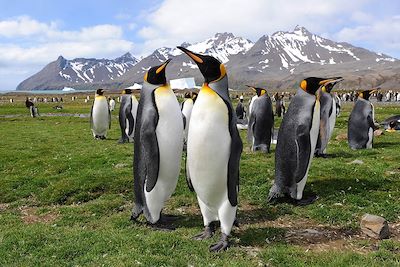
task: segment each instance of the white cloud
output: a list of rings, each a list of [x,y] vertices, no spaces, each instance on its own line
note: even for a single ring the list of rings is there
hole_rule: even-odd
[[[342,29],[336,34],[334,36],[335,39],[352,43],[367,43],[374,51],[381,52],[385,52],[391,55],[396,55],[400,49],[400,16],[394,16],[379,20],[373,20],[368,24],[364,24],[353,27],[346,27]]]
[[[25,37],[35,35],[45,34],[49,31],[55,30],[57,24],[53,22],[49,24],[39,22],[34,20],[27,16],[21,16],[16,18],[0,21],[0,36],[9,38],[18,37]]]
[[[318,0],[289,1],[259,0],[246,1],[238,0],[205,0],[201,1],[193,0],[182,1],[178,0],[166,0],[154,11],[149,13],[146,18],[148,24],[140,29],[138,33],[145,41],[144,49],[148,52],[162,45],[174,46],[184,41],[194,42],[209,37],[215,33],[227,31],[254,40],[265,34],[270,34],[278,30],[288,30],[299,24],[306,27],[315,32],[322,32],[334,24],[341,23],[340,17],[350,15],[352,9],[356,9],[364,1],[360,0],[351,1],[345,0],[322,1]]]
[[[14,86],[23,79],[20,78],[25,74],[24,79],[38,71],[48,63],[57,59],[58,55],[63,55],[66,59],[71,59],[79,57],[109,58],[120,56],[134,48],[134,43],[123,38],[123,31],[121,27],[109,24],[97,25],[82,28],[76,31],[67,31],[59,29],[56,22],[43,23],[26,16],[22,16],[11,19],[0,21],[0,88],[14,83]],[[8,75],[11,69],[14,75]]]

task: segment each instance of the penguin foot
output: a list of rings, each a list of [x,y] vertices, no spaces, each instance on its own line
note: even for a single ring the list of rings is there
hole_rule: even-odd
[[[148,223],[151,228],[155,230],[162,231],[167,231],[167,232],[176,230],[176,228],[170,224],[169,224],[162,222],[159,221],[153,224],[149,223]]]
[[[124,138],[120,138],[118,141],[119,144],[128,143],[129,141],[129,139]]]
[[[327,154],[323,153],[317,153],[316,152],[315,157],[327,158],[329,156]]]
[[[203,232],[193,237],[194,240],[202,240],[210,238],[214,235],[216,228],[216,223],[218,222],[212,222],[207,226],[206,226]]]
[[[222,233],[221,238],[219,242],[210,246],[209,249],[210,252],[219,252],[227,249],[229,246],[228,236],[226,234]]]
[[[102,140],[105,140],[107,138],[104,136],[100,136],[98,137]]]
[[[290,197],[291,196],[283,195],[285,196],[278,197],[274,197],[269,199],[268,202],[272,205],[276,205],[282,203],[296,204],[296,200]]]
[[[174,215],[170,215],[162,214],[160,216],[159,222],[164,224],[169,223],[171,223],[178,220],[179,218],[179,216]]]
[[[233,226],[240,228],[240,226],[239,222],[237,218],[236,217],[233,223]]]
[[[296,205],[301,206],[306,206],[311,204],[315,202],[319,197],[315,194],[314,194],[312,195],[311,195],[305,198],[304,197],[301,199],[296,201]]]

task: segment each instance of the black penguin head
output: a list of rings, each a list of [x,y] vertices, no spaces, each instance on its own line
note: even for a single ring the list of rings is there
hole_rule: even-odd
[[[370,96],[378,90],[381,88],[379,87],[375,88],[367,90],[366,90],[359,92],[358,97],[363,98],[361,99],[369,100]]]
[[[181,50],[189,56],[198,66],[200,71],[204,77],[205,79],[205,83],[208,83],[215,82],[221,79],[225,76],[226,76],[226,70],[224,65],[219,61],[215,58],[211,56],[198,54],[191,51],[183,47],[178,46],[177,48]]]
[[[258,97],[262,96],[262,95],[266,94],[266,90],[263,88],[256,87],[254,88],[256,91],[256,93]]]
[[[258,97],[259,97],[265,94],[266,93],[266,89],[257,87],[252,87],[254,86],[245,85],[250,88],[254,91],[255,91]]]
[[[132,94],[132,90],[130,89],[124,89],[122,92],[122,94]]]
[[[304,91],[310,94],[315,95],[317,91],[320,87],[322,87],[331,82],[335,81],[335,79],[329,78],[307,77],[309,78],[307,78],[301,81],[300,86]]]
[[[334,86],[335,85],[343,80],[343,78],[341,77],[333,77],[328,79],[331,81],[329,81],[323,86],[322,86],[321,90],[324,92],[330,93]]]
[[[154,85],[164,85],[168,82],[166,82],[165,70],[167,65],[171,60],[172,59],[169,59],[160,65],[152,67],[147,71],[144,77],[144,81]]]
[[[101,96],[104,94],[104,89],[97,89],[96,91],[96,95]]]

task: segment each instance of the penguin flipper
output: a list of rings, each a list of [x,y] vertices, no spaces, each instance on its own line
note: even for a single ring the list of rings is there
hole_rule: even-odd
[[[311,144],[310,135],[308,131],[302,127],[299,127],[297,137],[295,141],[296,142],[297,152],[297,165],[296,169],[295,174],[296,183],[300,182],[304,177],[307,171],[310,159],[311,148]]]
[[[108,106],[108,115],[109,125],[109,129],[111,129],[111,112]]]
[[[131,136],[134,130],[134,122],[135,124],[133,114],[131,112],[127,111],[126,113],[126,117],[129,122],[128,136]]]
[[[186,174],[185,172],[186,176],[185,174],[186,178],[186,180],[188,187],[191,192],[194,192],[194,188],[191,181],[190,176],[189,167],[188,169],[187,160],[186,158],[185,164],[185,168]]]
[[[144,116],[142,117],[143,121],[141,129],[141,141],[143,148],[143,154],[146,166],[146,189],[148,193],[153,189],[157,182],[159,172],[159,168],[160,158],[159,151],[158,142],[156,134],[156,129],[158,121],[158,115],[148,114],[143,114]],[[154,109],[152,109],[153,112],[158,112]]]
[[[237,206],[238,202],[237,200],[237,196],[239,188],[239,173],[240,159],[243,147],[243,144],[236,125],[236,116],[233,112],[232,106],[228,103],[226,103],[228,108],[230,121],[229,130],[231,137],[231,150],[228,165],[228,197],[229,201],[232,206]]]
[[[183,129],[186,129],[186,124],[187,120],[185,115],[183,114],[182,113],[183,123]]]
[[[90,115],[90,128],[93,129],[93,106],[95,105],[92,105]]]
[[[251,113],[250,116],[248,126],[247,138],[248,142],[252,144],[253,135],[254,131],[255,120],[255,116],[254,113]]]

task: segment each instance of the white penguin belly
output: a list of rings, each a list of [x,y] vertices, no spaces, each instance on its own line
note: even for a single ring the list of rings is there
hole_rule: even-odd
[[[164,202],[172,195],[176,187],[179,175],[181,164],[181,158],[183,146],[183,124],[181,111],[177,100],[172,90],[167,87],[161,87],[155,90],[155,102],[157,106],[159,117],[156,133],[159,150],[159,156],[160,160],[159,165],[159,173],[156,185],[151,192],[144,191],[148,208],[154,219],[158,220],[159,213],[164,206]]]
[[[219,208],[223,201],[227,199],[227,174],[230,151],[231,139],[229,129],[229,123],[228,110],[226,105],[220,97],[210,89],[202,89],[199,94],[191,115],[191,122],[189,126],[189,132],[187,148],[187,162],[192,184],[198,196],[205,205],[215,211]]]
[[[336,120],[336,111],[337,113],[336,103],[333,97],[332,102],[332,112],[329,118],[329,129],[327,141],[329,142],[329,141],[332,136]],[[326,146],[323,152],[326,153]]]
[[[307,180],[309,168],[310,168],[311,162],[314,155],[317,141],[319,133],[320,115],[320,102],[317,100],[314,107],[314,110],[312,122],[312,126],[310,130],[310,138],[311,148],[309,160],[306,172],[304,176],[301,181],[297,183],[297,199],[301,199],[302,197],[304,188]]]
[[[105,97],[101,96],[102,97],[96,97],[93,107],[92,116],[93,126],[92,124],[94,134],[97,135],[105,136],[109,127],[109,114],[108,105],[107,101]]]
[[[186,141],[188,137],[188,131],[190,122],[191,114],[193,107],[193,100],[191,99],[189,99],[185,101],[182,109],[182,113],[185,117],[186,119],[186,123],[184,131],[184,134]]]

